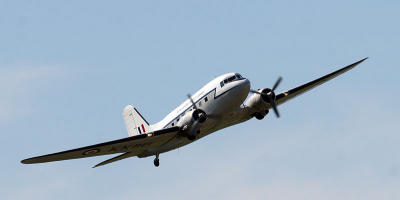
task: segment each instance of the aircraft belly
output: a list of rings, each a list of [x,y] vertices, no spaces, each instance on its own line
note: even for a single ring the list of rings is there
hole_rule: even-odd
[[[217,118],[212,118],[208,119],[203,123],[199,127],[200,132],[197,136],[197,140],[219,130],[250,119],[252,117],[247,117],[247,110],[239,107],[243,103],[247,96],[249,91],[249,85],[242,85],[244,86],[239,86],[230,90],[225,93],[215,97],[210,103],[199,107],[209,114],[213,115]],[[146,157],[161,153],[167,152],[181,147],[194,142],[190,140],[183,136],[177,136],[172,139],[156,148],[148,149],[137,157]]]
[[[221,117],[220,121],[218,123],[214,120],[210,121],[206,121],[200,128],[200,133],[197,140],[217,131],[225,128],[251,119],[247,108],[239,108],[234,112],[232,112]],[[184,146],[195,141],[188,140],[185,136],[176,136],[160,146],[155,148],[149,149],[137,156],[141,158],[156,155],[154,154],[164,153]]]
[[[149,149],[143,152],[137,157],[141,158],[150,156],[154,156],[152,155],[163,153],[176,149],[192,142],[185,137],[183,137],[177,136],[169,141],[169,142],[154,148]]]

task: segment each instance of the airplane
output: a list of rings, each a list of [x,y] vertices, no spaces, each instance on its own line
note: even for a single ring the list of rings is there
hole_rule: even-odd
[[[124,108],[122,114],[129,137],[88,146],[26,159],[21,161],[24,164],[31,164],[82,158],[120,153],[119,155],[93,166],[93,168],[131,157],[136,156],[140,158],[155,156],[154,162],[154,166],[158,167],[160,163],[159,158],[160,154],[182,147],[221,129],[255,118],[261,120],[269,113],[270,108],[278,118],[281,117],[277,107],[285,102],[318,86],[346,72],[369,58],[367,57],[354,63],[307,83],[276,95],[275,91],[283,79],[279,77],[272,88],[266,88],[255,90],[251,89],[250,81],[238,73],[229,73],[219,76],[208,83],[204,86],[192,96],[188,94],[188,99],[171,112],[163,119],[157,123],[150,125],[134,106],[129,105]]]

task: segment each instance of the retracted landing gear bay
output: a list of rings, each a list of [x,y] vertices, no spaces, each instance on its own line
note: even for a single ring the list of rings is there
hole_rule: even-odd
[[[158,167],[160,163],[159,162],[159,154],[156,154],[156,158],[154,160],[154,166],[157,167]]]
[[[190,133],[187,137],[189,140],[194,141],[196,139],[196,135],[192,135]]]

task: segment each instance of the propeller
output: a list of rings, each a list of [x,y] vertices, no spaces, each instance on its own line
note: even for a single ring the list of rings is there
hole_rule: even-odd
[[[254,90],[250,90],[250,92],[258,94],[260,94],[264,101],[265,99],[271,106],[272,107],[275,114],[278,119],[280,116],[280,115],[275,102],[275,94],[274,92],[277,87],[278,87],[282,80],[282,77],[279,77],[273,86],[272,89],[267,88],[261,91],[261,92]]]
[[[194,108],[194,110],[192,116],[194,120],[194,121],[191,128],[189,132],[189,134],[195,135],[195,131],[197,130],[199,123],[203,123],[207,118],[207,114],[202,110],[197,108],[196,104],[195,103],[190,94],[187,95],[192,104]]]
[[[220,119],[220,116],[216,115],[211,115],[213,114],[208,115],[202,110],[197,107],[195,103],[190,94],[187,95],[187,96],[192,104],[194,109],[192,116],[192,117],[194,121],[189,132],[189,134],[195,135],[195,131],[196,131],[200,123],[202,123],[208,119]]]

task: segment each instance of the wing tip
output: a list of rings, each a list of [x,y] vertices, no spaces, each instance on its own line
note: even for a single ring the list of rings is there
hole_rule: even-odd
[[[334,73],[341,71],[346,71],[355,67],[363,62],[368,59],[370,58],[368,57],[366,57],[358,61],[343,68],[337,71],[333,72]]]
[[[103,162],[101,163],[99,163],[92,167],[92,168],[96,168],[104,165]]]
[[[361,63],[370,58],[368,57],[366,57],[357,62],[357,64]]]
[[[23,164],[31,164],[33,163],[29,160],[31,159],[26,159],[19,161]]]

